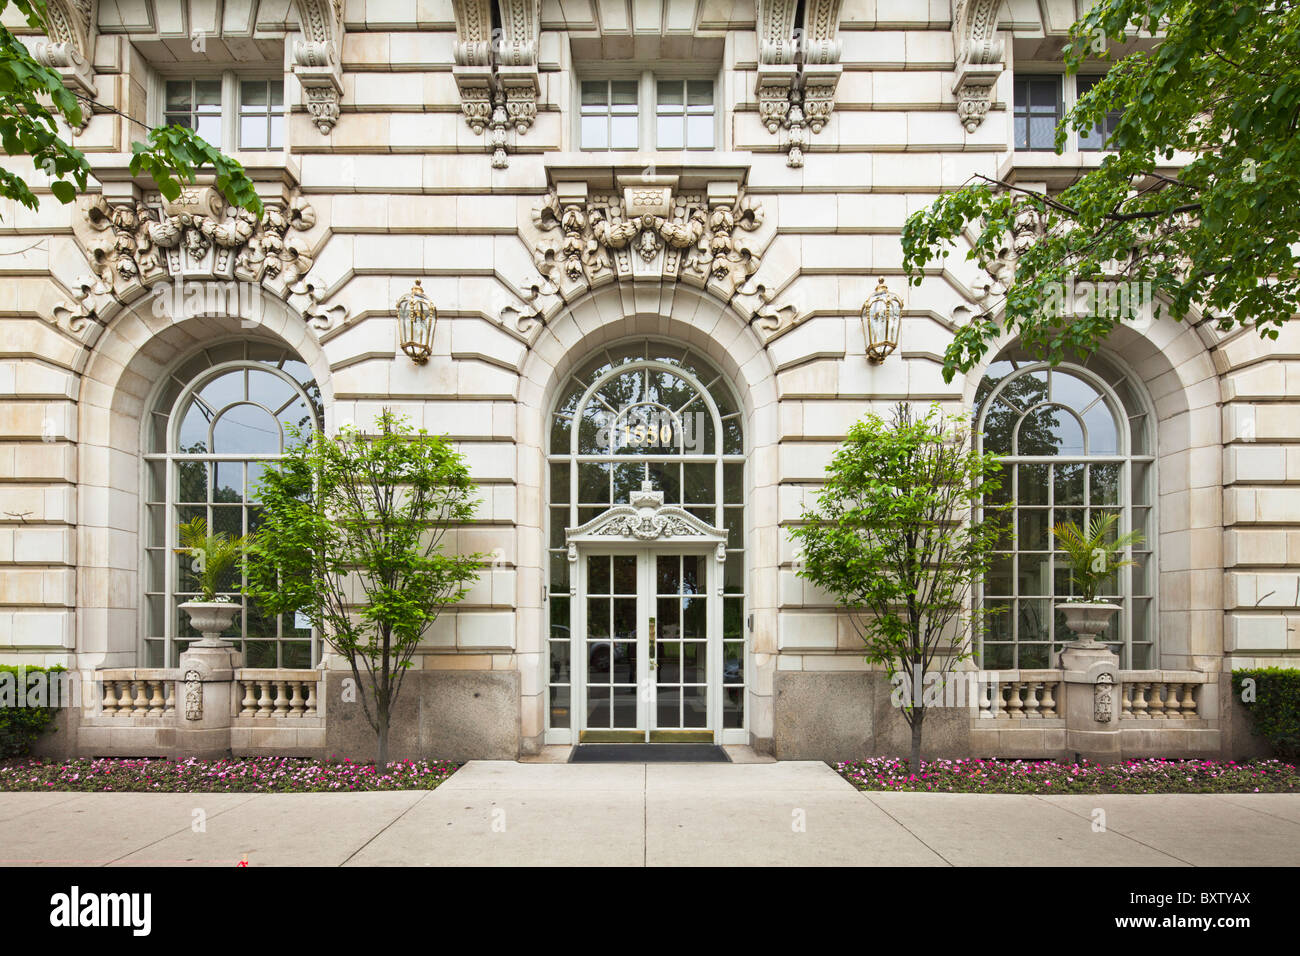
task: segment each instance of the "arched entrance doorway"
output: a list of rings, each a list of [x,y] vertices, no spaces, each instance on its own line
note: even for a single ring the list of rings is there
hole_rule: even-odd
[[[549,421],[549,673],[547,742],[666,740],[706,740],[718,743],[747,743],[745,705],[744,444],[741,409],[723,376],[700,356],[682,345],[643,339],[606,348],[578,367],[560,391]]]

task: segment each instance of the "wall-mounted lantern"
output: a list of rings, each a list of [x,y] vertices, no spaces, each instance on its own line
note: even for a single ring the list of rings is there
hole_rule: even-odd
[[[864,304],[861,313],[866,341],[866,349],[868,360],[873,363],[881,363],[898,345],[901,322],[902,298],[888,290],[883,278],[879,278],[877,287]]]
[[[420,281],[416,280],[411,290],[399,299],[397,305],[400,347],[417,365],[426,363],[432,351],[433,338],[437,317],[437,310],[422,289]]]

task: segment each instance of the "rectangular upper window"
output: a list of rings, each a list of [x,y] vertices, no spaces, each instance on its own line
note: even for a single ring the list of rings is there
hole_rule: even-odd
[[[579,85],[578,124],[577,135],[580,149],[590,151],[615,150],[713,150],[717,143],[717,120],[714,80],[709,78],[665,77],[646,71],[634,78],[583,79]]]
[[[585,150],[636,150],[639,144],[638,82],[634,80],[598,80],[581,82],[581,148]]]
[[[160,121],[167,125],[178,125],[193,130],[206,141],[224,152],[282,150],[285,145],[285,126],[284,83],[282,77],[247,77],[227,71],[215,76],[165,79],[162,83],[162,107]]]
[[[1062,84],[1060,76],[1017,78],[1014,83],[1014,145],[1017,150],[1054,150],[1055,129],[1063,116]]]
[[[1088,133],[1079,133],[1079,150],[1102,150],[1106,148],[1106,142],[1114,131],[1116,125],[1122,114],[1120,110],[1108,111],[1101,126]],[[1077,92],[1079,98],[1085,95],[1102,78],[1099,76],[1078,76],[1077,81]]]

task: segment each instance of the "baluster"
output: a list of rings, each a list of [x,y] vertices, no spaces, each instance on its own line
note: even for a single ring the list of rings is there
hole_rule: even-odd
[[[117,702],[115,682],[110,680],[105,679],[103,682],[103,696],[101,708],[104,715],[109,716],[113,716],[117,708]]]
[[[1147,682],[1136,682],[1132,705],[1133,718],[1142,719],[1147,716],[1148,704],[1146,698],[1146,692],[1151,683]]]
[[[989,685],[983,673],[977,674],[977,693],[978,697],[977,710],[978,715],[982,717],[991,713],[992,707],[989,691]]]
[[[317,712],[317,686],[315,681],[311,681],[306,684],[307,694],[307,698],[304,716],[316,716]]]
[[[1163,682],[1156,682],[1151,684],[1151,691],[1147,701],[1148,705],[1148,716],[1152,718],[1163,718],[1165,714],[1165,700],[1168,690],[1168,685]]]
[[[304,705],[302,695],[301,697],[302,683],[297,680],[289,681],[292,695],[289,704],[289,716],[296,717],[302,717]]]
[[[1129,718],[1133,717],[1134,684],[1131,682],[1126,682],[1122,684],[1121,693],[1121,718]]]
[[[271,682],[266,680],[259,680],[257,683],[259,688],[260,694],[258,701],[257,717],[267,717],[271,715],[272,711],[272,702],[269,691]]]
[[[1043,681],[1043,693],[1041,702],[1042,716],[1046,718],[1054,718],[1058,716],[1056,709],[1056,702],[1054,696],[1055,681]]]
[[[175,681],[169,679],[164,682],[166,697],[164,705],[164,714],[173,714],[175,711]]]
[[[1198,717],[1199,713],[1197,697],[1197,692],[1203,685],[1188,683],[1184,685],[1184,696],[1181,704],[1182,716],[1187,719],[1194,719]]]
[[[1170,682],[1166,687],[1166,696],[1164,704],[1165,712],[1165,717],[1173,719],[1181,719],[1185,716],[1181,711],[1180,699],[1182,684],[1177,682]]]
[[[1042,715],[1039,710],[1040,704],[1039,705],[1038,692],[1039,682],[1035,681],[1030,681],[1026,683],[1026,695],[1024,705],[1024,717],[1029,718],[1041,718]]]
[[[274,716],[279,717],[287,716],[289,712],[289,705],[286,687],[286,681],[282,680],[275,680],[276,696],[274,710]]]
[[[241,701],[240,716],[251,716],[255,715],[257,706],[257,700],[254,691],[254,681],[244,680],[241,682],[243,690],[243,697]]]
[[[1008,696],[1006,702],[1007,717],[1014,719],[1020,718],[1023,706],[1022,702],[1020,698],[1020,694],[1024,681],[1008,681]]]
[[[162,694],[162,681],[153,680],[148,682],[150,693],[148,716],[160,716],[163,712],[164,701]]]
[[[120,686],[120,692],[117,703],[116,716],[130,716],[130,712],[133,705],[133,700],[131,694],[131,682],[127,680],[114,682]]]
[[[132,683],[135,690],[135,697],[133,701],[133,709],[136,715],[143,715],[147,713],[148,707],[148,700],[145,690],[145,682],[141,680],[137,680]]]

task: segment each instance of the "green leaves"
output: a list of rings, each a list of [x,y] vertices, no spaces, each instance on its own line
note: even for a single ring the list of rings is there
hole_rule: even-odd
[[[83,110],[92,109],[65,86],[59,74],[35,61],[27,47],[6,28],[0,25],[0,146],[8,156],[27,156],[48,179],[51,192],[60,203],[68,204],[85,191],[93,171],[86,156],[60,136],[59,122],[77,129],[83,121]],[[182,182],[193,183],[198,174],[211,169],[216,187],[231,204],[261,216],[263,206],[241,164],[229,158],[186,128],[168,126],[149,130],[146,143],[132,143],[131,173],[151,175],[164,197],[176,199]],[[25,178],[9,170],[0,169],[0,196],[16,200],[33,211],[40,201]],[[29,26],[46,34],[47,11],[43,0],[0,0],[0,12],[11,4],[23,14]]]
[[[204,601],[213,601],[219,589],[244,552],[248,539],[244,536],[231,536],[224,532],[209,534],[206,518],[199,516],[178,525],[178,553],[192,555],[198,583]]]
[[[1116,569],[1136,563],[1119,557],[1126,549],[1141,544],[1143,539],[1139,531],[1131,531],[1117,537],[1114,530],[1119,515],[1098,513],[1094,516],[1086,532],[1073,522],[1061,522],[1051,529],[1058,546],[1066,555],[1069,562],[1072,582],[1077,587],[1084,602],[1095,602],[1100,586]]]
[[[962,620],[977,628],[979,615],[968,607],[972,584],[987,570],[998,529],[996,515],[975,520],[973,506],[998,488],[997,458],[970,450],[968,432],[961,422],[947,419],[935,405],[922,417],[902,403],[887,422],[874,414],[855,424],[829,466],[816,505],[803,513],[803,524],[790,532],[799,547],[798,573],[834,596],[848,612],[864,641],[866,660],[884,665],[890,675],[901,669],[913,686],[913,675],[928,673],[937,656],[942,670],[969,656]]]
[[[1300,6],[1251,0],[1229,5],[1210,0],[1171,0],[1154,5],[1136,0],[1100,0],[1072,29],[1063,62],[1073,74],[1093,55],[1095,37],[1109,37],[1110,72],[1082,96],[1057,131],[1057,150],[1064,148],[1067,130],[1092,131],[1112,111],[1122,111],[1101,164],[1051,198],[981,181],[944,196],[909,219],[903,231],[904,268],[914,282],[964,241],[972,246],[967,257],[983,266],[998,262],[1009,267],[981,314],[958,330],[945,355],[945,378],[971,370],[1008,330],[1052,362],[1095,349],[1126,316],[1100,311],[1062,314],[1047,307],[1057,289],[1079,280],[1151,285],[1160,313],[1180,320],[1194,314],[1210,315],[1223,330],[1249,325],[1270,338],[1300,307],[1300,266],[1295,253],[1300,236],[1300,56]],[[1042,216],[1042,231],[1007,261],[1005,253],[1027,206]],[[1119,44],[1140,29],[1164,34],[1155,48],[1122,54]]]
[[[245,563],[248,594],[269,616],[301,611],[354,670],[368,719],[383,738],[391,710],[420,639],[444,608],[461,600],[478,574],[484,555],[457,553],[446,541],[449,530],[472,519],[477,508],[475,488],[462,458],[445,439],[412,429],[405,420],[384,410],[370,433],[346,427],[333,437],[317,432],[303,433],[283,459],[267,469],[257,492],[264,520],[249,549]]]
[[[260,217],[263,207],[254,185],[247,177],[241,164],[227,157],[188,128],[177,126],[168,126],[150,129],[146,143],[133,142],[130,170],[135,175],[146,173],[152,177],[165,198],[173,201],[179,195],[182,183],[192,183],[200,169],[211,168],[214,173],[214,185],[231,205],[246,209]]]

